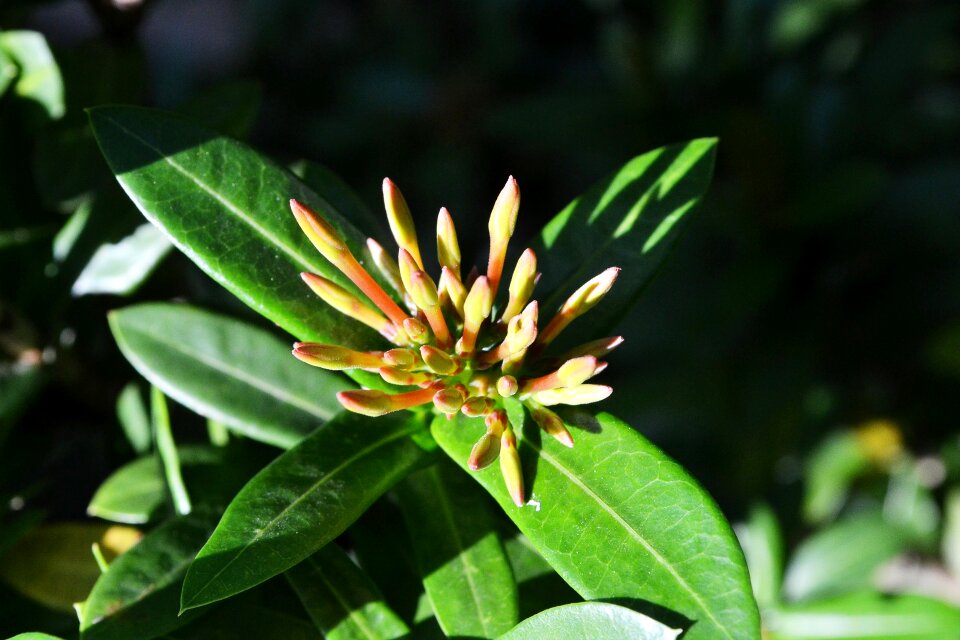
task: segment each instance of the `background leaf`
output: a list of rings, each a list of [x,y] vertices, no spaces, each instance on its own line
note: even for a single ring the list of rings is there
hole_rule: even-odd
[[[59,68],[43,35],[33,31],[0,31],[0,48],[19,69],[13,85],[13,93],[21,99],[41,108],[47,118],[55,120],[63,116],[65,111],[63,83]]]
[[[336,392],[351,386],[345,378],[304,365],[290,355],[290,347],[268,333],[241,322],[183,305],[145,304],[113,312],[110,316],[111,328],[123,353],[141,374],[177,401],[204,416],[215,419],[242,434],[256,440],[282,447],[290,447],[340,409],[335,397]]]
[[[289,451],[279,457],[251,480],[230,504],[216,530],[199,554],[187,574],[182,595],[182,608],[186,610],[236,594],[288,569],[310,556],[342,532],[377,498],[424,460],[426,453],[409,438],[425,430],[425,425],[421,417],[404,412],[374,419],[344,412]]]
[[[494,638],[513,627],[518,620],[518,603],[517,586],[501,541],[495,529],[487,498],[454,466],[444,461],[409,476],[398,488],[401,504],[420,567],[423,583],[440,627],[448,637]]]
[[[143,524],[149,522],[163,507],[167,500],[166,486],[161,465],[155,456],[151,455],[132,461],[116,470],[100,485],[87,508],[87,513],[92,516],[127,524]]]
[[[328,640],[390,640],[407,636],[409,630],[400,618],[387,606],[375,584],[336,544],[331,543],[299,564],[287,571],[285,575],[318,628]]]
[[[169,252],[172,246],[165,236],[151,224],[142,224],[130,235],[115,243],[107,243],[100,246],[73,284],[72,293],[76,296],[99,294],[129,295],[141,285]]]
[[[505,511],[556,570],[584,598],[622,601],[633,606],[653,605],[659,619],[672,626],[688,628],[687,640],[728,638],[737,640],[759,637],[759,622],[742,553],[725,519],[709,497],[684,470],[625,423],[606,413],[594,418],[580,412],[580,422],[569,424],[577,445],[571,450],[549,438],[541,441],[536,425],[527,422],[518,434],[530,501],[521,509],[513,505],[495,464],[472,475],[495,497]],[[465,465],[473,442],[483,433],[482,420],[454,420],[436,419],[431,429],[439,444],[461,465]]]
[[[751,509],[748,520],[734,527],[736,534],[744,553],[749,572],[754,595],[761,609],[779,602],[783,570],[783,543],[779,526],[774,513],[767,505],[759,505]]]
[[[544,638],[562,638],[566,640],[621,640],[628,638],[635,640],[674,640],[679,636],[680,630],[671,628],[633,610],[613,604],[586,602],[565,605],[544,611],[524,621],[511,631],[501,636],[501,640],[540,640]]]

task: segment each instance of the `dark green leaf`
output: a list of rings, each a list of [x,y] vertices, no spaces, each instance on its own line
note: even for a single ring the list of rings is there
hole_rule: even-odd
[[[328,640],[388,640],[405,637],[410,631],[400,618],[387,606],[377,588],[367,575],[335,544],[331,543],[299,564],[287,571],[286,576],[316,625]]]
[[[339,211],[360,230],[369,236],[377,239],[388,237],[384,222],[386,216],[374,214],[366,205],[340,177],[326,167],[316,162],[306,160],[297,163],[293,170],[296,175],[307,185],[316,192],[323,195],[335,209]]]
[[[565,582],[521,533],[507,540],[504,544],[518,587],[520,619],[524,619],[546,609],[580,601],[578,594]]]
[[[251,480],[228,507],[218,527],[189,570],[182,593],[182,608],[186,610],[225,598],[256,585],[306,559],[342,532],[377,498],[424,460],[426,454],[410,437],[423,433],[425,426],[421,417],[405,412],[375,419],[344,413],[322,427],[294,448],[283,454]]]
[[[439,624],[447,636],[493,638],[513,627],[518,620],[518,603],[517,588],[508,559],[495,529],[487,498],[457,469],[446,463],[440,463],[411,475],[398,487],[405,518],[418,559],[424,586]]]
[[[57,119],[63,116],[65,108],[63,84],[59,68],[44,37],[40,33],[29,31],[9,31],[0,33],[0,49],[19,69],[13,85],[13,93],[19,98],[29,103],[31,107],[38,107],[48,119]],[[32,119],[39,117],[31,114]]]
[[[110,323],[121,350],[139,372],[177,401],[200,414],[215,419],[253,439],[282,447],[290,447],[339,410],[335,393],[350,386],[346,379],[305,365],[291,356],[289,346],[268,333],[238,321],[183,305],[145,304],[110,313]]]
[[[556,570],[585,598],[650,603],[657,608],[657,617],[676,627],[690,627],[685,640],[745,639],[760,637],[758,616],[742,554],[725,519],[711,499],[682,468],[625,423],[606,413],[594,418],[580,412],[578,424],[568,424],[575,434],[576,446],[570,450],[549,437],[541,442],[536,426],[522,426],[518,435],[530,500],[524,508],[514,506],[495,465],[473,474]],[[436,419],[432,428],[436,440],[458,463],[465,466],[473,442],[483,433],[482,421]],[[672,612],[669,618],[661,610]]]
[[[100,577],[82,607],[80,626],[83,640],[145,640],[162,635],[190,621],[199,611],[183,616],[178,616],[178,602],[181,582],[190,563],[213,529],[215,517],[197,512],[188,516],[181,516],[162,525],[149,534],[134,547],[111,563],[108,571]]]
[[[716,140],[711,138],[660,148],[633,159],[614,175],[596,185],[571,203],[545,226],[535,247],[542,276],[537,288],[541,293],[541,313],[552,312],[582,284],[608,267],[619,265],[623,270],[617,282],[604,301],[590,312],[589,335],[581,338],[602,336],[612,330],[654,275],[709,185],[714,163]]]
[[[894,597],[873,593],[861,593],[804,605],[796,605],[765,613],[765,624],[770,640],[804,640],[827,639],[863,640],[960,640],[960,609],[939,601],[919,596],[902,596]]]
[[[193,118],[200,124],[233,137],[241,139],[245,138],[256,120],[262,99],[262,90],[258,83],[250,81],[233,81],[214,86],[203,91],[178,108],[179,112]]]
[[[147,452],[150,448],[152,440],[150,421],[138,385],[131,382],[124,387],[117,400],[117,417],[129,442],[136,453],[142,454]]]
[[[165,640],[235,640],[239,639],[317,640],[318,634],[315,627],[309,620],[290,615],[289,613],[247,601],[243,598],[235,598],[217,607],[207,615],[189,625],[165,635]]]
[[[355,287],[315,250],[298,227],[289,210],[288,199],[300,199],[339,229],[359,260],[366,254],[363,235],[323,197],[314,193],[290,173],[240,143],[163,112],[130,107],[103,107],[90,110],[91,123],[104,155],[123,188],[146,217],[169,235],[173,243],[212,277],[255,310],[299,338],[360,348],[383,346],[383,341],[375,332],[346,318],[316,298],[297,276],[302,270],[318,273],[356,291]]]
[[[874,570],[909,545],[909,538],[903,531],[892,525],[878,512],[867,512],[850,516],[811,536],[798,547],[786,571],[783,589],[785,598],[796,601],[807,600],[834,595],[870,586]]]
[[[560,638],[567,640],[675,640],[681,631],[670,628],[645,615],[618,605],[595,602],[585,602],[560,606],[543,612],[524,621],[506,634],[500,636],[500,640],[541,640],[547,638]]]
[[[747,521],[735,526],[735,531],[745,555],[750,575],[754,595],[761,608],[776,604],[779,600],[783,569],[783,544],[779,526],[774,513],[767,505],[760,505],[753,508]]]
[[[164,235],[153,225],[143,224],[132,233],[115,244],[107,243],[100,246],[73,284],[72,292],[75,297],[92,294],[103,294],[128,295],[134,292],[149,276],[170,250],[172,246]]]

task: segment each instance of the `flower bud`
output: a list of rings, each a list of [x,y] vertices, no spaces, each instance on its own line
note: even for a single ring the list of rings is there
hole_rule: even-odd
[[[472,449],[468,461],[468,468],[474,471],[482,469],[490,465],[500,455],[500,446],[501,436],[486,432],[475,444]]]
[[[383,361],[389,366],[404,370],[409,370],[416,366],[420,360],[419,355],[415,351],[405,348],[396,348],[384,352],[383,357]]]
[[[314,293],[337,311],[347,316],[355,319],[380,333],[389,340],[393,341],[397,336],[397,328],[392,322],[377,311],[369,307],[362,302],[352,293],[328,279],[305,271],[301,277]]]
[[[366,243],[372,259],[377,269],[390,286],[399,294],[402,296],[406,295],[402,282],[398,265],[391,255],[373,238],[368,238]]]
[[[433,402],[438,410],[448,415],[453,414],[460,410],[464,402],[464,395],[461,390],[455,387],[438,390],[433,397]]]
[[[292,352],[298,359],[311,365],[330,370],[364,369],[369,370],[377,370],[384,365],[381,352],[361,352],[338,346],[315,343],[297,342]]]
[[[385,178],[382,185],[384,203],[390,229],[399,247],[409,252],[421,270],[423,266],[413,221],[409,208],[401,192],[389,178]]]
[[[504,397],[509,397],[515,395],[518,390],[518,383],[516,378],[511,375],[505,375],[498,379],[496,387],[499,394]]]
[[[538,344],[545,346],[554,340],[559,333],[575,319],[595,306],[609,291],[617,277],[620,270],[618,267],[611,267],[593,278],[583,285],[570,296],[544,330],[540,332]]]
[[[324,257],[334,265],[338,265],[342,253],[350,251],[342,238],[335,228],[297,200],[291,198],[290,203],[291,210],[301,229],[311,242]]]
[[[516,443],[516,438],[511,428],[507,427],[501,437],[500,454],[499,458],[502,476],[509,493],[515,505],[521,508],[525,503],[522,468]]]
[[[571,405],[580,405],[593,403],[606,399],[612,392],[612,388],[606,385],[584,384],[573,388],[560,388],[534,393],[532,397],[534,401],[546,406],[551,406],[560,404]]]
[[[460,272],[461,256],[457,235],[453,220],[448,210],[444,207],[440,209],[437,225],[437,248],[438,260],[440,264],[458,276]]]
[[[423,271],[419,268],[413,256],[405,249],[401,248],[399,252],[399,265],[402,282],[406,290],[419,308],[424,309],[435,307],[438,302],[438,294],[436,286],[432,279]]]
[[[485,415],[493,409],[495,403],[490,398],[484,397],[474,396],[465,401],[461,408],[461,412],[468,417],[477,417]]]
[[[477,334],[483,321],[489,316],[492,309],[493,295],[488,279],[481,275],[474,283],[464,302],[464,322],[460,348],[464,354],[471,354],[475,347]]]
[[[547,408],[533,402],[528,402],[527,406],[530,410],[531,416],[533,419],[543,431],[565,446],[572,448],[574,444],[572,437],[561,418],[555,413]]]
[[[557,371],[557,377],[562,387],[574,387],[579,385],[596,374],[598,367],[598,360],[593,356],[588,355],[572,359],[563,364]]]
[[[433,372],[440,375],[451,375],[457,372],[459,365],[450,355],[441,350],[429,345],[424,345],[420,347],[420,355],[425,365]]]
[[[464,311],[464,303],[467,296],[467,291],[457,275],[451,270],[445,266],[442,269],[439,285],[439,289],[446,292],[453,307],[459,317],[463,319]]]
[[[433,376],[424,372],[416,372],[406,371],[393,367],[381,367],[378,371],[382,379],[391,384],[403,386],[409,386],[416,385],[420,386],[432,383],[435,380]]]
[[[403,320],[402,325],[405,333],[412,341],[418,344],[422,344],[430,340],[430,336],[428,328],[424,323],[417,319],[412,317],[408,317]]]
[[[537,278],[537,260],[534,251],[528,248],[519,258],[511,279],[509,287],[509,301],[500,318],[500,322],[506,322],[521,312],[532,294]]]
[[[503,266],[508,244],[516,224],[520,200],[519,188],[516,180],[510,176],[495,203],[489,219],[488,228],[490,235],[490,251],[487,274],[491,289],[495,295],[502,274]]]
[[[432,386],[427,388],[392,395],[378,390],[358,390],[342,391],[337,393],[337,399],[346,410],[374,417],[424,404],[431,402],[436,389]]]
[[[560,360],[564,361],[584,355],[592,355],[598,358],[601,358],[623,343],[624,339],[622,336],[614,336],[591,341],[583,344],[571,350],[560,356]]]

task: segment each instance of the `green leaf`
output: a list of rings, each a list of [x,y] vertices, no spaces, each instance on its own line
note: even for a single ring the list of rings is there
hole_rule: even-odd
[[[446,463],[439,463],[410,476],[398,487],[401,504],[417,557],[423,583],[440,626],[447,636],[493,638],[513,627],[518,622],[518,599],[517,588],[508,559],[495,529],[487,498],[457,469]]]
[[[570,450],[549,437],[541,441],[535,424],[521,425],[518,434],[530,502],[522,509],[514,506],[495,465],[471,474],[493,495],[524,534],[559,573],[584,599],[625,601],[640,607],[643,600],[658,609],[657,616],[673,626],[691,626],[685,640],[746,639],[760,637],[758,616],[742,554],[729,526],[712,500],[683,469],[624,422],[606,413],[593,418],[580,412],[578,424],[567,423],[575,434],[576,446]],[[435,420],[431,428],[437,441],[454,460],[465,467],[473,443],[484,431],[482,420]],[[660,609],[672,611],[677,620],[665,618]]]
[[[174,507],[178,515],[188,515],[192,509],[192,504],[183,479],[179,457],[173,437],[165,395],[155,385],[151,389],[151,408],[153,428],[157,450],[163,469],[167,485],[173,500]]]
[[[820,531],[804,541],[797,549],[786,571],[783,590],[785,598],[796,601],[809,600],[838,594],[870,586],[873,573],[880,565],[894,556],[908,545],[909,539],[902,531],[885,520],[881,513],[872,511],[850,516]]]
[[[59,68],[45,39],[40,33],[29,31],[0,31],[0,50],[18,67],[18,74],[14,80],[13,91],[15,95],[40,109],[47,119],[58,119],[63,116],[65,109],[63,84]],[[4,73],[9,77],[9,70]]]
[[[945,499],[944,512],[944,524],[941,545],[943,559],[946,566],[955,577],[960,579],[960,488],[954,487],[948,493]]]
[[[506,540],[504,544],[518,587],[520,618],[524,619],[546,609],[580,601],[578,594],[559,576],[545,559],[536,550],[525,536],[519,534],[514,537]]]
[[[262,90],[258,83],[250,81],[233,81],[223,83],[209,88],[196,95],[177,109],[181,113],[193,118],[200,124],[233,137],[242,139],[246,137],[255,121],[262,101]]]
[[[216,530],[189,570],[183,589],[181,607],[186,610],[225,598],[254,586],[304,560],[345,530],[370,504],[424,460],[427,454],[410,438],[422,433],[426,427],[421,417],[406,412],[374,419],[347,413],[341,414],[257,474],[239,493],[227,509]]]
[[[734,528],[746,558],[754,595],[761,609],[776,604],[779,600],[783,569],[783,544],[780,529],[775,515],[768,505],[758,505],[751,510],[748,520]]]
[[[359,348],[375,348],[385,343],[374,331],[339,314],[314,296],[297,275],[304,270],[320,274],[356,292],[356,288],[312,247],[289,212],[288,199],[297,198],[337,227],[359,260],[366,256],[365,237],[323,197],[314,193],[289,172],[242,144],[165,112],[129,107],[100,107],[90,111],[91,124],[105,157],[126,192],[145,216],[169,236],[173,243],[209,275],[258,312],[302,340],[318,341]]]
[[[857,439],[855,432],[847,431],[833,434],[824,440],[811,455],[805,471],[806,485],[803,506],[804,517],[809,523],[820,523],[836,516],[846,499],[849,488],[854,479],[870,467],[870,461]]]
[[[62,640],[61,638],[44,633],[38,632],[26,632],[14,636],[9,640]]]
[[[590,311],[589,336],[580,335],[581,340],[609,333],[633,304],[654,275],[709,185],[712,176],[717,140],[710,137],[661,148],[634,158],[617,173],[595,185],[586,193],[573,201],[544,227],[535,248],[542,277],[537,286],[541,296],[541,313],[552,312],[583,283],[607,267],[618,266],[624,269],[620,277],[602,303]]]
[[[151,521],[163,508],[167,500],[166,487],[161,466],[155,455],[148,455],[127,464],[112,473],[98,488],[87,508],[87,513],[91,516],[126,524],[144,524]]]
[[[116,410],[118,419],[129,442],[134,451],[139,454],[146,453],[150,448],[152,440],[150,421],[138,385],[132,382],[126,385],[118,397]]]
[[[101,294],[130,295],[143,283],[172,248],[166,237],[151,224],[142,224],[133,233],[114,244],[108,243],[101,245],[75,281],[71,291],[76,297],[92,294]]]
[[[292,446],[340,409],[335,397],[336,392],[351,386],[345,378],[304,365],[291,356],[289,346],[270,334],[241,322],[183,305],[161,304],[143,304],[110,313],[110,324],[121,351],[142,375],[174,399],[201,415],[214,419],[255,440],[286,448]]]
[[[960,609],[940,601],[918,596],[890,596],[874,593],[858,593],[834,599],[819,601],[809,604],[786,607],[766,614],[765,627],[771,640],[804,640],[827,639],[863,640],[960,640]]]
[[[387,605],[373,582],[336,544],[331,543],[286,572],[286,576],[319,630],[329,640],[388,640],[405,637],[410,632],[406,625]]]
[[[501,636],[499,640],[541,640],[545,638],[562,638],[566,640],[623,640],[627,638],[634,640],[675,640],[681,631],[677,629],[672,629],[640,613],[618,605],[596,602],[586,602],[563,605],[544,611],[524,621],[507,633]]]
[[[199,611],[178,617],[178,605],[180,585],[190,563],[213,529],[216,519],[212,515],[198,512],[187,516],[181,516],[162,525],[143,538],[137,545],[111,563],[108,571],[98,579],[81,610],[80,628],[83,640],[145,640],[162,635],[189,622]]]
[[[235,640],[239,639],[317,640],[318,636],[315,626],[308,620],[257,603],[253,598],[233,598],[193,623],[165,635],[164,640]]]

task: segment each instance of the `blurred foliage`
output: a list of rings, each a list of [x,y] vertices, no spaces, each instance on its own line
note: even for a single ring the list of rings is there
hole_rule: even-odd
[[[793,563],[786,571],[786,597],[812,593],[795,568],[831,529],[879,519],[902,532],[848,583],[816,586],[828,594],[870,583],[877,565],[906,549],[929,555],[942,547],[956,572],[958,515],[956,488],[946,510],[949,536],[939,537],[944,489],[960,479],[960,261],[960,39],[960,7],[949,1],[792,0],[515,2],[423,3],[284,0],[158,0],[140,3],[6,0],[0,7],[0,447],[0,548],[8,549],[41,521],[79,521],[100,482],[143,450],[142,438],[129,445],[115,415],[117,397],[134,375],[113,344],[105,313],[132,300],[186,299],[264,324],[151,234],[114,180],[96,149],[83,109],[103,103],[138,103],[177,109],[293,164],[307,158],[333,168],[373,206],[384,174],[401,182],[416,215],[427,220],[442,203],[459,217],[461,238],[482,237],[488,195],[513,171],[525,186],[519,237],[528,237],[573,195],[641,151],[685,138],[718,135],[721,141],[714,183],[701,214],[621,331],[629,337],[609,367],[616,391],[606,406],[669,451],[706,485],[730,517],[745,517],[755,500],[772,504]],[[0,633],[37,628],[70,634],[76,621],[28,600],[4,585]],[[887,419],[902,441],[899,459],[878,464],[850,426]],[[205,440],[204,422],[174,405],[173,422],[186,441]],[[767,571],[763,600],[775,602],[781,568]],[[876,602],[859,596],[852,605],[869,612]],[[124,408],[126,432],[139,428]]]

